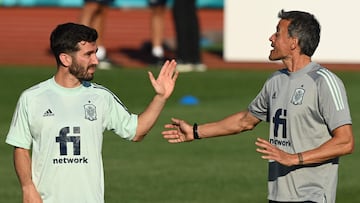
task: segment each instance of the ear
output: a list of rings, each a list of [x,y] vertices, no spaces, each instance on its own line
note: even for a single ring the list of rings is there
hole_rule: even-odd
[[[290,47],[292,51],[293,50],[296,49],[298,46],[298,38],[292,38],[292,42]]]
[[[69,54],[63,53],[61,53],[59,57],[61,62],[65,67],[69,67],[72,63],[72,58]]]

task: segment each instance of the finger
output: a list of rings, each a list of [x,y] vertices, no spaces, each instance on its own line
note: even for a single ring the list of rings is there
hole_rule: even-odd
[[[168,139],[179,139],[179,136],[178,135],[170,134],[166,134],[164,135],[163,133],[163,138]]]
[[[180,73],[177,71],[176,70],[177,63],[173,58],[172,63],[172,73],[176,72],[174,73],[178,75]]]
[[[260,150],[259,148],[255,150],[263,155],[260,157],[263,159],[269,160],[273,160],[273,156],[271,156],[271,155],[267,150],[261,149]]]
[[[162,76],[168,74],[169,70],[168,71],[169,67],[168,69],[170,62],[169,60],[166,60],[162,67],[160,71],[159,76]]]
[[[269,152],[265,149],[261,148],[257,148],[256,151],[263,154],[268,155],[269,155]]]
[[[174,74],[176,67],[177,64],[175,60],[173,58],[171,61],[167,61],[169,62],[165,65],[167,66],[164,70],[163,74],[166,76],[173,77],[174,75]]]
[[[174,144],[178,143],[183,142],[182,140],[178,139],[172,139],[168,140],[168,143]]]
[[[163,65],[162,68],[162,69],[165,68],[166,70],[166,68],[170,62],[169,60],[166,60]]]
[[[172,59],[170,63],[170,64],[172,71],[175,70],[177,63],[175,59]]]
[[[148,75],[150,80],[153,85],[155,82],[156,81],[154,76],[151,71],[148,71]]]
[[[260,138],[257,138],[257,141],[264,143],[268,143],[268,141],[264,139]]]
[[[176,81],[179,75],[179,72],[178,71],[174,71],[176,72],[174,73],[172,78],[174,82]]]
[[[165,131],[164,131],[160,134],[165,135],[178,135],[178,134],[177,130],[167,130]]]
[[[178,125],[180,124],[180,119],[175,118],[171,118],[172,123]]]
[[[164,128],[176,128],[179,126],[175,124],[166,124],[165,123]]]
[[[257,141],[255,142],[256,146],[266,149],[264,148],[268,148],[268,145],[265,143],[259,142]]]
[[[270,148],[274,146],[266,140],[259,138],[257,138],[256,145],[259,145],[266,146],[266,148]]]
[[[163,138],[168,140],[169,143],[175,143],[184,142],[184,140],[179,137],[181,136],[177,135],[163,135]]]
[[[262,159],[269,160],[275,160],[270,156],[261,156]]]

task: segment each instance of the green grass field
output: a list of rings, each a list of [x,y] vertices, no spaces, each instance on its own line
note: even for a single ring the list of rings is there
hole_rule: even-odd
[[[255,141],[256,137],[267,138],[268,127],[267,123],[261,123],[255,130],[239,135],[195,141],[190,143],[174,144],[168,144],[162,137],[160,133],[165,123],[169,122],[171,117],[178,117],[188,121],[200,123],[217,120],[237,111],[243,110],[258,92],[271,71],[210,70],[204,73],[186,73],[180,75],[174,92],[156,125],[143,142],[134,143],[123,140],[111,132],[107,132],[104,139],[103,150],[105,173],[105,197],[107,203],[200,203],[267,202],[267,162],[261,159],[256,150]],[[0,74],[1,78],[0,85],[2,90],[0,104],[0,198],[0,202],[13,203],[21,202],[20,186],[13,168],[12,157],[12,148],[4,143],[16,102],[21,92],[26,88],[50,77],[55,72],[55,68],[36,68],[0,67]],[[337,72],[338,76],[343,79],[348,92],[349,101],[352,112],[354,134],[356,138],[356,146],[354,154],[341,158],[337,202],[342,203],[355,203],[360,202],[360,178],[359,141],[357,137],[360,133],[360,96],[359,92],[360,82],[360,72]],[[94,81],[106,86],[114,92],[132,112],[140,113],[152,98],[154,94],[145,69],[119,69],[108,71],[97,71]],[[185,95],[194,95],[200,100],[200,104],[195,106],[184,106],[179,103],[180,98]]]

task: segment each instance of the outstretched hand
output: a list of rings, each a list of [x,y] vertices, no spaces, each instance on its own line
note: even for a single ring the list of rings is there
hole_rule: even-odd
[[[284,165],[289,166],[295,165],[296,164],[292,162],[292,155],[283,151],[270,143],[266,140],[259,138],[258,137],[255,144],[259,147],[255,150],[263,155],[260,157],[267,160],[273,160],[278,162]]]
[[[172,117],[172,122],[171,124],[167,124],[164,126],[166,129],[170,129],[171,130],[166,130],[162,132],[163,137],[168,140],[169,143],[178,143],[183,142],[190,141],[194,140],[193,129],[193,127],[184,121],[179,119],[173,118]]]
[[[172,93],[174,89],[176,80],[179,74],[180,73],[176,71],[176,67],[177,63],[174,59],[170,61],[167,60],[162,67],[157,79],[156,80],[154,76],[149,70],[148,75],[149,73],[149,78],[156,93],[158,95],[165,99],[168,99]]]

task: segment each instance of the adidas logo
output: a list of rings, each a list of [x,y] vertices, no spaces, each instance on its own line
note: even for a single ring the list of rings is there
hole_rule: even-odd
[[[50,110],[52,109],[48,109],[48,110],[44,112],[43,117],[54,116],[54,113]]]
[[[272,99],[276,99],[277,95],[276,97],[276,92],[274,92],[272,96]]]

